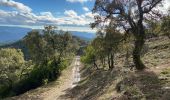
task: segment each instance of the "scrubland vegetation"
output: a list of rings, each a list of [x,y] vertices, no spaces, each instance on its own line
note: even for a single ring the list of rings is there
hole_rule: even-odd
[[[94,20],[96,21],[90,24],[92,28],[96,28],[98,30],[96,33],[96,37],[86,46],[86,42],[80,40],[80,39],[73,37],[67,32],[60,31],[56,33],[53,26],[46,26],[42,33],[34,30],[28,33],[22,41],[25,45],[29,53],[28,58],[24,59],[24,55],[20,49],[8,48],[4,48],[0,50],[0,82],[1,80],[0,89],[0,96],[3,97],[18,95],[54,80],[58,78],[63,70],[69,65],[75,54],[81,54],[81,61],[83,64],[80,71],[81,73],[81,80],[77,86],[68,90],[65,95],[61,95],[64,99],[87,100],[169,100],[170,96],[170,23],[170,11],[165,14],[161,13],[159,9],[155,9],[161,5],[162,0],[96,0],[94,7],[92,11],[95,15]]]
[[[76,37],[70,36],[72,35],[67,32],[60,31],[55,33],[54,28],[56,27],[50,26],[45,26],[45,28],[42,33],[36,30],[29,32],[21,42],[20,44],[24,44],[25,48],[24,49],[22,45],[19,45],[19,49],[12,48],[12,45],[8,45],[0,50],[0,82],[0,97],[2,98],[7,96],[11,96],[18,95],[25,92],[29,90],[48,83],[58,78],[63,70],[69,65],[72,60],[72,58],[76,53],[83,41]],[[23,53],[22,50],[27,50],[28,52],[23,51],[26,53],[29,53],[27,58],[25,58]]]
[[[92,100],[95,99],[104,100],[108,99],[129,100],[168,100],[170,97],[168,93],[169,89],[169,76],[168,71],[170,64],[170,57],[169,32],[170,34],[169,25],[169,14],[161,14],[159,10],[153,9],[160,5],[162,0],[140,0],[124,1],[112,0],[110,1],[96,0],[93,11],[93,13],[99,13],[95,17],[95,22],[91,24],[92,28],[98,28],[97,36],[89,45],[85,50],[85,54],[81,58],[81,60],[85,65],[90,67],[85,70],[86,74],[90,72],[80,84],[76,89],[70,92],[78,98],[85,100],[88,99]],[[87,87],[86,92],[82,91],[83,96],[76,95],[78,90],[84,90],[84,87]],[[94,85],[94,87],[89,87],[90,83]],[[95,69],[95,71],[90,71]],[[167,72],[163,71],[167,70]]]

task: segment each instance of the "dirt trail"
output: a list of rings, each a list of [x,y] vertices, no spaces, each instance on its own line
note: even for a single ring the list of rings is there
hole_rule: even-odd
[[[80,68],[79,70],[80,66],[80,59],[81,58],[77,57],[75,63],[75,67],[73,69],[73,82],[72,87],[75,87],[78,83],[80,80]]]
[[[70,100],[72,99],[68,97],[63,99],[60,97],[66,94],[68,90],[69,90],[76,86],[77,84],[80,80],[80,75],[79,71],[80,63],[80,58],[81,57],[77,56],[69,67],[65,70],[63,72],[61,76],[57,81],[50,83],[46,85],[33,90],[31,90],[19,96],[13,97],[8,99],[11,100]]]

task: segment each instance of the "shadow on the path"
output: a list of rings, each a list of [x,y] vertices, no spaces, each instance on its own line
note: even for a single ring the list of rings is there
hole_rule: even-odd
[[[116,75],[118,75],[117,71],[109,71],[99,70],[95,70],[89,67],[90,68],[84,68],[80,70],[81,74],[81,80],[77,86],[71,89],[66,90],[65,89],[66,93],[65,95],[61,95],[58,99],[62,99],[64,100],[68,99],[75,100],[94,100],[99,96],[103,94],[109,87],[115,79]]]

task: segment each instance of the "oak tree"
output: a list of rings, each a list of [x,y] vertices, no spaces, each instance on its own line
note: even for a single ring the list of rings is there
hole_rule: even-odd
[[[152,16],[159,16],[159,10],[154,9],[160,4],[162,0],[96,0],[93,10],[93,13],[98,13],[95,17],[95,22],[90,25],[93,27],[98,27],[96,26],[106,25],[109,21],[113,21],[118,30],[125,29],[123,30],[127,33],[129,33],[129,32],[133,34],[135,38],[135,42],[134,44],[135,46],[133,52],[133,60],[137,70],[143,70],[145,67],[141,59],[141,53],[143,46],[145,42],[145,33],[144,20],[149,18]]]

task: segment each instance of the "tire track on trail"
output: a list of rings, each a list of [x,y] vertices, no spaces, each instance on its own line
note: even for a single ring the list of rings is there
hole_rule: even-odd
[[[79,70],[80,66],[80,58],[79,55],[76,59],[74,68],[73,69],[73,80],[72,87],[75,87],[77,85],[80,80],[80,68]]]

